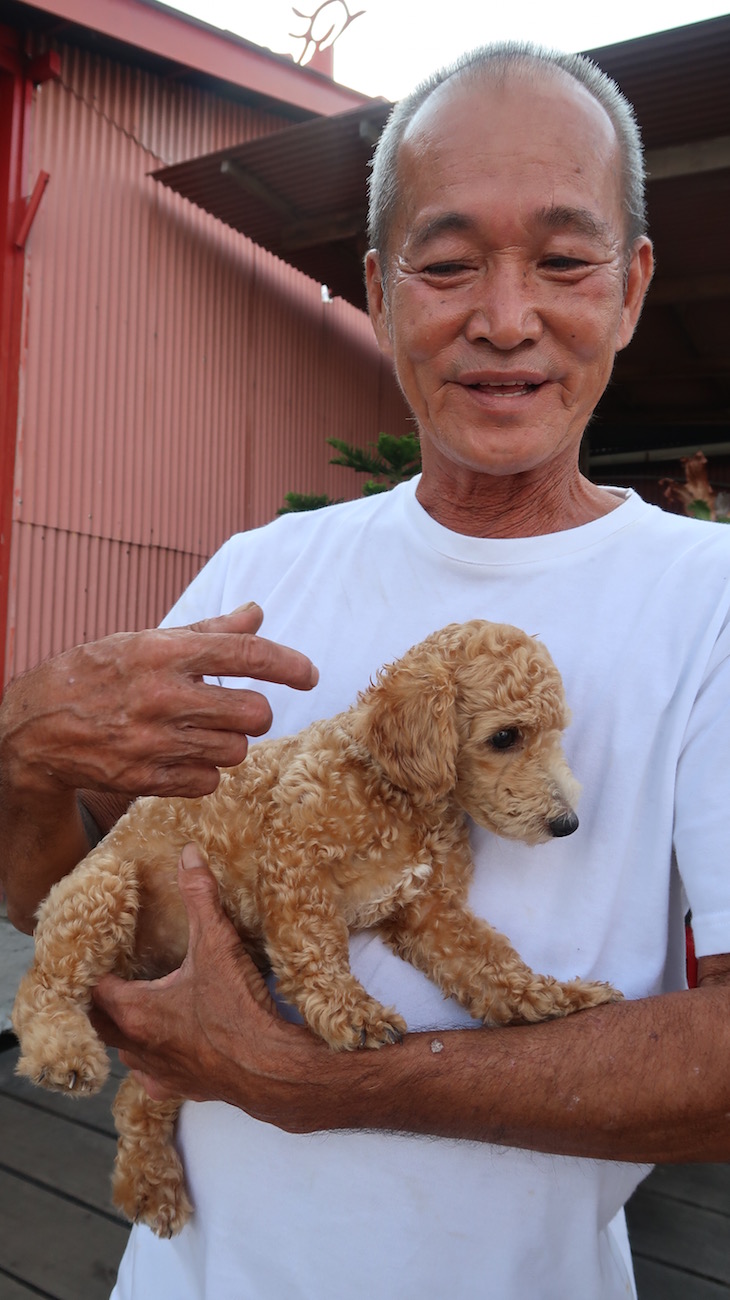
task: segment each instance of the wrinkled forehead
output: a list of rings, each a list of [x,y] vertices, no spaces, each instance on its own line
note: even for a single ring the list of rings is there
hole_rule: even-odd
[[[402,136],[401,148],[417,141],[427,141],[461,123],[481,127],[485,133],[494,128],[495,114],[499,121],[504,112],[534,120],[559,140],[566,124],[579,133],[585,132],[603,145],[617,147],[616,133],[608,113],[586,87],[562,68],[527,61],[505,67],[475,66],[467,68],[438,85],[414,113]]]
[[[538,169],[547,177],[553,171],[557,183],[566,181],[595,196],[595,206],[623,222],[621,157],[616,132],[607,112],[583,85],[561,69],[526,66],[499,70],[471,69],[437,87],[414,114],[401,139],[397,159],[397,193],[394,224],[405,218],[407,222],[433,195],[436,186],[469,176],[475,183],[488,176],[519,188],[522,179]]]

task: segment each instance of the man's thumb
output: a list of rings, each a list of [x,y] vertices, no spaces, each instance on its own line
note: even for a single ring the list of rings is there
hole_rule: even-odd
[[[185,871],[194,870],[202,868],[209,874],[207,860],[202,850],[197,843],[191,841],[185,844],[181,852],[179,864]]]
[[[194,932],[196,937],[222,913],[217,883],[208,866],[206,858],[201,848],[195,842],[188,842],[182,849],[178,866],[178,883],[188,917],[188,921],[192,939]]]

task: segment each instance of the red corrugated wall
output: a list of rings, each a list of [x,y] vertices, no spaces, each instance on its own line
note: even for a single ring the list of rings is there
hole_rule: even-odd
[[[183,586],[228,534],[272,519],[287,490],[324,491],[339,497],[357,495],[360,483],[351,472],[329,467],[328,435],[365,445],[382,429],[401,433],[409,424],[387,364],[378,356],[366,317],[343,302],[322,303],[320,287],[147,177],[153,168],[229,145],[283,126],[275,116],[71,47],[63,52],[61,81],[35,91],[27,191],[41,168],[51,177],[26,247],[23,344],[7,637],[7,677],[70,644],[116,630],[155,624]]]

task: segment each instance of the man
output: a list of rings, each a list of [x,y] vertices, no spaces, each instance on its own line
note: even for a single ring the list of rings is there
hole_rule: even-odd
[[[730,1044],[730,886],[725,868],[728,805],[718,779],[730,759],[727,720],[730,534],[720,528],[667,516],[629,493],[597,488],[578,473],[579,442],[620,350],[630,342],[652,272],[652,248],[644,232],[640,146],[630,110],[609,82],[578,58],[499,46],[470,56],[399,105],[379,147],[371,191],[373,246],[366,265],[371,319],[419,424],[424,474],[383,496],[284,520],[230,542],[204,569],[169,616],[167,630],[75,650],[22,679],[5,701],[3,734],[9,896],[16,918],[28,925],[38,898],[85,850],[71,789],[202,793],[270,720],[260,696],[203,684],[199,675],[268,680],[275,735],[347,706],[375,669],[440,624],[478,616],[513,622],[544,639],[563,675],[573,716],[565,751],[584,788],[579,833],[534,851],[475,830],[472,906],[505,932],[532,967],[562,977],[605,978],[623,989],[628,1001],[539,1026],[482,1030],[369,933],[352,941],[352,967],[372,994],[404,1014],[411,1030],[402,1046],[338,1056],[277,1013],[217,903],[214,884],[191,846],[178,873],[190,920],[190,948],[182,970],[147,986],[106,978],[96,995],[107,1036],[159,1097],[175,1091],[207,1104],[184,1107],[179,1135],[196,1211],[193,1223],[170,1243],[135,1229],[114,1295],[123,1300],[302,1296],[310,1300],[456,1295],[462,1300],[609,1300],[634,1293],[621,1208],[653,1160],[730,1159],[730,1092],[725,1061]],[[701,988],[683,988],[683,888],[694,910]],[[274,642],[295,645],[320,667],[320,683],[309,696],[313,670],[294,652],[255,638],[260,611],[238,605],[258,600]],[[103,827],[119,806],[96,795],[84,796]]]

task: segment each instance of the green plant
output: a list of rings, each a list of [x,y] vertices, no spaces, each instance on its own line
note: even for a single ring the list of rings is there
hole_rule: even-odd
[[[334,503],[326,494],[302,494],[288,491],[285,495],[285,505],[276,512],[279,516],[287,513],[302,512],[319,509]]]
[[[418,473],[421,467],[420,445],[418,437],[412,433],[398,436],[380,433],[376,444],[363,449],[334,438],[327,439],[327,443],[340,454],[330,459],[330,464],[339,465],[370,476],[363,486],[363,495],[368,496],[383,492]],[[288,513],[318,509],[336,503],[326,495],[289,492],[285,496],[285,505],[276,512],[280,515]]]
[[[328,444],[341,454],[331,459],[329,463],[346,467],[371,476],[363,488],[363,495],[371,495],[388,490],[394,485],[410,478],[420,470],[421,463],[419,438],[413,434],[397,436],[381,433],[378,437],[377,444],[366,449],[353,447],[342,441],[334,438],[327,439]]]

